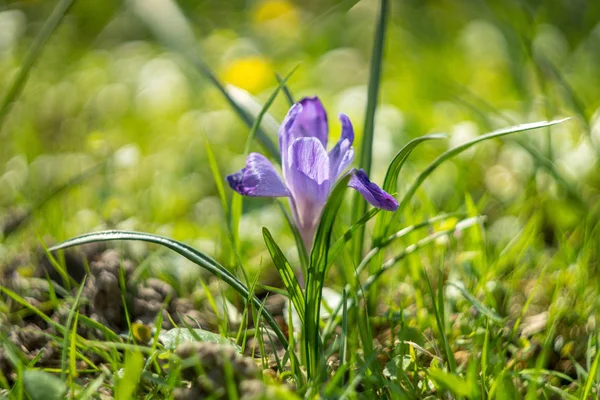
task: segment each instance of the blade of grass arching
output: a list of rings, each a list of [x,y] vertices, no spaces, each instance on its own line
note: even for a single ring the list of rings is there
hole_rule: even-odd
[[[123,240],[142,241],[161,245],[174,251],[211,273],[229,285],[244,298],[248,298],[249,292],[245,285],[225,268],[210,257],[203,253],[183,243],[165,237],[144,233],[128,231],[116,231],[104,231],[86,234],[70,239],[50,248],[49,251],[55,251],[88,243],[108,241]],[[274,331],[281,343],[287,346],[287,340],[274,318],[267,310],[263,308],[262,313],[264,318]],[[252,304],[259,308],[261,303],[259,299],[254,296],[251,299]],[[0,291],[5,289],[0,287]]]
[[[71,332],[71,326],[73,319],[78,312],[80,299],[87,279],[84,277],[68,315],[66,323],[62,347],[61,362],[62,369],[61,376],[61,380],[65,381],[67,371],[71,371],[71,378],[76,377],[76,368],[71,369],[66,366],[68,351],[70,347],[69,345],[70,341],[76,341],[77,329],[76,331],[77,323],[73,324],[74,332]],[[74,364],[75,360],[70,360]]]
[[[598,377],[598,369],[600,361],[600,351],[597,351],[595,357],[588,374],[584,388],[583,392],[581,394],[580,399],[583,400],[588,399],[593,385],[596,381]]]
[[[512,140],[530,154],[535,160],[538,166],[544,169],[563,187],[570,198],[581,205],[585,204],[580,193],[571,183],[566,180],[556,168],[554,162],[534,146],[519,138],[514,137]],[[478,105],[478,106],[472,104],[459,96],[456,96],[457,101],[465,106],[477,115],[484,125],[490,128],[494,125],[488,116],[494,115],[509,124],[515,123],[510,117],[471,92],[466,88],[459,85],[460,89],[468,94]],[[479,106],[485,110],[480,109]]]
[[[55,7],[31,45],[26,54],[19,72],[11,83],[4,97],[0,107],[0,131],[2,128],[6,117],[11,107],[20,95],[27,81],[31,69],[51,36],[76,0],[60,0]]]
[[[389,0],[380,0],[379,14],[376,23],[373,48],[371,58],[370,75],[368,87],[368,93],[364,125],[361,146],[359,165],[369,176],[372,162],[372,152],[374,136],[375,115],[377,106],[383,59],[385,33],[389,12]],[[367,208],[367,203],[359,193],[355,193],[352,210],[352,221],[356,221],[360,216],[364,214]],[[357,263],[361,260],[364,241],[365,227],[361,226],[353,242],[354,250],[353,256]]]
[[[383,190],[391,194],[398,192],[398,177],[404,164],[413,150],[420,144],[429,140],[437,140],[446,138],[445,134],[431,134],[416,138],[407,143],[396,155],[389,166],[384,179]],[[386,227],[389,223],[392,217],[389,213],[379,213],[376,219],[373,234],[372,246],[377,247],[385,235]],[[378,290],[375,288],[369,292],[368,304],[371,310],[376,309]],[[374,261],[371,265],[371,272],[374,272],[377,267],[383,260],[383,254],[375,257]]]
[[[285,256],[275,241],[267,228],[263,226],[263,236],[265,243],[273,261],[288,292],[288,296],[292,302],[302,323],[304,323],[305,309],[305,301],[301,286],[300,285],[293,270]]]
[[[334,222],[342,202],[350,177],[348,173],[338,181],[330,194],[321,214],[321,219],[315,235],[306,282],[305,303],[305,318],[303,334],[307,361],[307,373],[309,380],[313,379],[318,373],[323,360],[321,360],[321,347],[319,327],[322,291],[329,261],[329,253],[331,237]]]
[[[423,273],[425,277],[432,300],[432,306],[436,320],[437,325],[442,341],[448,364],[448,369],[451,374],[454,374],[456,370],[456,361],[453,353],[450,347],[448,339],[446,333],[445,329],[445,325],[443,321],[443,317],[440,312],[438,308],[440,304],[436,305],[437,301],[428,274],[424,269]],[[443,286],[437,289],[441,291],[443,290]]]
[[[292,93],[288,86],[284,82],[283,86],[283,90],[287,100],[290,107],[294,105],[295,101]],[[276,73],[276,77],[279,82],[282,83],[282,77],[278,74],[280,73]]]
[[[389,166],[385,176],[382,188],[389,193],[394,193],[398,192],[398,178],[402,168],[408,158],[414,149],[420,144],[426,141],[433,140],[439,140],[447,138],[447,135],[443,134],[430,134],[421,136],[414,139],[407,143],[396,155]]]
[[[568,118],[559,120],[538,122],[523,124],[503,129],[497,130],[487,134],[478,137],[448,150],[439,156],[432,162],[421,172],[407,191],[400,202],[398,210],[393,214],[396,219],[402,215],[402,212],[417,190],[429,175],[435,171],[442,163],[481,142],[515,133],[542,128],[558,124],[567,120]]]
[[[198,42],[188,21],[174,1],[170,0],[129,0],[128,3],[134,12],[156,37],[161,42],[168,48],[172,49],[180,54],[206,78],[223,96],[232,109],[250,129],[253,124],[253,118],[233,99],[214,73],[202,58],[198,50]],[[257,131],[257,138],[270,157],[280,161],[279,148],[260,127]]]
[[[295,222],[283,203],[281,201],[277,201],[278,204],[282,213],[284,216],[289,227],[293,234],[301,266],[302,273],[302,277],[306,277],[309,263],[308,256],[302,237]]]

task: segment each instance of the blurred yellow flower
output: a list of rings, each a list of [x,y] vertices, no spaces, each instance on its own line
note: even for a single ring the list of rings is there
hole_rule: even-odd
[[[225,67],[222,76],[224,81],[253,93],[255,93],[267,87],[274,80],[274,73],[269,62],[263,58],[256,56],[250,56],[241,58],[235,60]]]
[[[266,0],[261,2],[254,12],[253,17],[254,24],[261,24],[275,20],[279,20],[283,23],[293,25],[290,27],[296,27],[298,23],[298,14],[296,9],[292,3],[286,0]]]

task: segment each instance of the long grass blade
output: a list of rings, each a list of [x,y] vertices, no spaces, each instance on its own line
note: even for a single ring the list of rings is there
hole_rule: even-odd
[[[276,267],[288,292],[289,297],[295,308],[302,323],[304,323],[305,307],[305,301],[302,289],[293,270],[285,256],[275,241],[267,228],[263,226],[263,235],[267,248]]]
[[[593,385],[597,378],[598,369],[600,361],[600,351],[597,351],[596,355],[593,362],[588,374],[583,392],[581,394],[580,399],[583,400],[588,399]]]
[[[559,120],[538,122],[523,124],[495,131],[478,137],[448,150],[439,156],[424,169],[415,180],[403,197],[395,214],[395,218],[400,218],[404,209],[426,178],[438,168],[442,163],[467,150],[474,145],[487,140],[498,138],[515,133],[542,128],[558,124],[568,120],[568,118]]]
[[[396,155],[389,166],[384,179],[383,188],[385,191],[392,194],[398,191],[398,180],[399,174],[404,164],[414,149],[421,143],[431,140],[437,140],[446,138],[446,135],[440,134],[431,134],[416,138],[408,142]],[[375,223],[372,242],[374,248],[381,248],[379,244],[385,234],[386,227],[393,216],[389,213],[379,213]],[[371,310],[375,309],[377,302],[378,292],[376,288],[368,292],[368,304]],[[371,272],[375,272],[377,265],[381,265],[383,254],[378,254],[372,264]]]
[[[162,245],[176,252],[201,267],[208,271],[229,285],[244,298],[249,298],[254,306],[261,308],[261,301],[255,296],[249,297],[249,292],[246,286],[225,268],[213,259],[205,254],[185,244],[178,241],[160,236],[140,232],[111,230],[91,233],[79,236],[68,240],[49,248],[49,251],[55,251],[71,247],[89,243],[120,240],[140,241]],[[267,310],[263,308],[261,313],[267,322],[276,333],[278,338],[284,346],[287,346],[287,339],[273,317]]]
[[[369,175],[371,169],[374,134],[375,115],[378,99],[383,59],[385,33],[389,11],[389,0],[380,0],[380,6],[375,33],[371,62],[370,76],[368,88],[368,94],[359,165]],[[353,221],[357,219],[361,215],[365,213],[367,207],[366,202],[357,192],[354,197],[353,208]],[[357,262],[360,260],[364,241],[365,228],[361,225],[354,241],[354,256]]]
[[[22,67],[11,84],[4,98],[0,107],[0,130],[12,105],[20,95],[27,81],[31,69],[40,55],[48,40],[51,36],[76,0],[60,0],[42,27],[28,51],[22,64]]]
[[[308,256],[301,234],[292,217],[282,202],[278,200],[278,204],[294,237],[302,269],[303,277],[307,277],[309,263]]]
[[[282,88],[283,89],[285,87],[286,83],[296,70],[297,70],[298,66],[296,66],[281,80],[276,88],[271,94],[265,103],[256,117],[252,126],[249,134],[247,140],[245,148],[245,154],[248,155],[249,154],[251,145],[258,131],[262,121],[263,117],[267,114],[268,110],[276,98]]]
[[[306,304],[306,311],[304,327],[305,347],[307,358],[307,372],[309,379],[318,373],[318,369],[321,362],[321,347],[319,329],[320,314],[322,291],[328,265],[331,235],[333,231],[333,224],[343,200],[343,196],[346,190],[351,175],[347,174],[337,182],[329,197],[321,215],[321,219],[314,240],[307,277],[305,298]]]

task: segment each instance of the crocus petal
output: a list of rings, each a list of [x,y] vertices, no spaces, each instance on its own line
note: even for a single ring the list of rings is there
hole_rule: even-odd
[[[300,230],[309,231],[313,230],[317,222],[328,195],[330,183],[329,178],[329,159],[326,151],[320,141],[313,137],[308,138],[297,138],[290,147],[288,156],[291,161],[291,165],[287,179],[288,187],[292,193],[297,213]]]
[[[241,194],[247,196],[274,197],[284,197],[289,196],[289,192],[279,176],[271,162],[262,155],[258,153],[250,153],[247,158],[245,167],[236,173],[231,175],[227,176],[227,180],[232,189]]]
[[[290,165],[290,161],[287,156],[289,147],[295,138],[292,134],[292,127],[298,115],[302,109],[302,105],[296,103],[291,107],[283,121],[278,132],[280,153],[282,160],[282,166],[284,179],[287,179],[287,171]]]
[[[320,100],[316,97],[308,97],[303,99],[298,103],[301,107],[300,111],[297,115],[294,122],[291,126],[290,134],[295,138],[306,137],[313,137],[318,139],[324,148],[327,148],[328,134],[328,122],[326,112]]]
[[[344,114],[340,114],[339,118],[342,124],[342,133],[339,141],[329,153],[330,165],[330,181],[334,182],[337,178],[353,160],[354,154],[354,150],[352,146],[354,138],[354,132],[352,124],[349,118]]]
[[[351,177],[348,186],[356,190],[364,197],[367,202],[377,208],[390,211],[395,211],[398,207],[398,202],[393,197],[378,186],[370,181],[365,173],[362,169],[358,170],[354,169]]]

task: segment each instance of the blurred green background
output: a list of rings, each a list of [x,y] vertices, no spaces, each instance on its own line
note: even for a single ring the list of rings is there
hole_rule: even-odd
[[[112,228],[143,230],[187,241],[222,260],[228,257],[221,206],[206,157],[205,140],[213,147],[223,176],[242,168],[244,142],[249,131],[213,85],[188,61],[176,42],[164,43],[164,35],[190,41],[194,51],[228,87],[232,96],[256,112],[276,87],[275,72],[284,75],[299,65],[288,84],[295,97],[319,95],[329,113],[332,142],[340,135],[337,114],[344,111],[352,119],[360,142],[366,98],[372,40],[378,1],[325,1],[257,0],[253,1],[77,0],[37,61],[21,96],[15,101],[0,131],[0,215],[7,220],[33,206],[33,216],[15,232],[8,232],[0,245],[0,260],[7,260],[47,238],[61,240],[93,230]],[[569,117],[569,121],[549,129],[520,134],[506,140],[486,143],[441,166],[421,190],[414,206],[427,214],[460,209],[468,191],[488,218],[488,240],[492,248],[502,248],[534,218],[538,228],[532,240],[549,250],[568,240],[575,248],[584,243],[584,224],[596,225],[599,179],[597,162],[600,154],[600,2],[579,0],[527,1],[396,1],[391,2],[379,108],[376,117],[373,181],[381,183],[388,163],[408,139],[432,132],[447,132],[449,140],[422,146],[411,157],[401,175],[401,187],[407,187],[422,168],[445,149],[492,130],[521,123]],[[26,52],[56,3],[43,0],[4,1],[0,7],[0,93],[5,93],[23,63]],[[273,201],[253,199],[246,201],[241,233],[246,259],[258,262],[266,255],[259,227],[265,225],[275,232],[282,248],[291,248],[294,243]],[[262,124],[275,141],[277,127],[290,105],[281,94]],[[82,173],[86,175],[76,184],[39,205],[51,192]],[[589,257],[597,260],[597,249]]]

